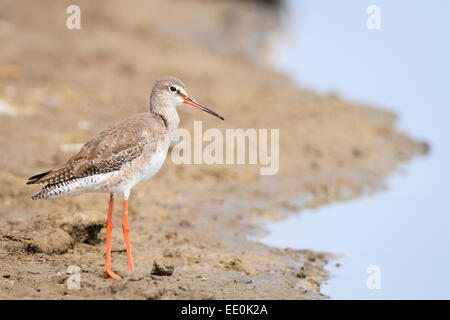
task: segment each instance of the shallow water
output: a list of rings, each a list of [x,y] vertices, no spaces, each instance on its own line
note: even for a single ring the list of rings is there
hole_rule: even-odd
[[[332,92],[354,101],[390,108],[399,115],[399,127],[414,137],[428,141],[431,146],[431,154],[425,158],[416,159],[402,167],[400,171],[388,180],[389,189],[369,197],[330,205],[316,210],[305,210],[298,215],[271,226],[270,233],[262,242],[275,246],[312,249],[344,254],[339,267],[329,266],[333,276],[323,288],[324,293],[336,299],[450,298],[450,202],[448,198],[450,187],[450,176],[448,166],[450,162],[450,94],[448,76],[450,72],[450,43],[448,39],[450,32],[450,20],[446,17],[450,11],[450,3],[439,1],[377,1],[381,14],[381,29],[371,30],[366,27],[367,8],[374,1],[301,1],[287,0],[287,18],[291,36],[282,45],[274,63],[277,67],[294,78],[303,87],[308,87],[324,94]]]

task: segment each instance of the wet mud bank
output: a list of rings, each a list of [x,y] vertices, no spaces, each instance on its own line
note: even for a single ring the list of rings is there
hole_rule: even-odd
[[[320,286],[329,276],[324,267],[333,257],[332,253],[273,248],[252,240],[265,232],[264,225],[300,209],[352,198],[381,187],[384,179],[402,162],[423,151],[424,146],[395,129],[395,115],[387,111],[350,103],[335,96],[324,97],[296,87],[290,79],[252,60],[246,49],[248,33],[270,31],[277,19],[259,19],[271,15],[272,10],[252,2],[222,1],[186,1],[174,3],[165,1],[137,1],[126,7],[119,1],[79,1],[83,17],[81,30],[68,30],[64,24],[67,17],[64,4],[50,1],[31,1],[24,6],[14,1],[3,1],[0,7],[0,33],[3,45],[0,54],[0,135],[0,298],[5,299],[277,299],[321,299]],[[27,178],[65,160],[98,131],[132,114],[147,111],[148,95],[155,80],[166,73],[182,78],[190,94],[223,115],[227,121],[221,122],[190,108],[180,109],[181,127],[193,132],[194,120],[203,120],[203,128],[279,129],[279,172],[274,176],[260,176],[260,165],[176,165],[168,158],[160,172],[149,181],[135,188],[130,198],[129,219],[136,271],[128,272],[118,205],[113,218],[113,268],[123,279],[115,281],[103,277],[106,238],[105,227],[108,195],[89,195],[46,201],[31,201],[30,196],[36,190],[24,184]],[[264,37],[253,37],[250,47],[268,51]],[[67,286],[77,269],[81,288]],[[45,17],[37,14],[44,6],[46,11]]]

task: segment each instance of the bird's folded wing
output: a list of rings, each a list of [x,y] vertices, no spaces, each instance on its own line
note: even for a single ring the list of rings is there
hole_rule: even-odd
[[[30,178],[29,183],[41,183],[52,184],[71,179],[84,177],[96,174],[112,172],[121,168],[123,164],[140,156],[143,152],[145,145],[152,145],[156,147],[156,143],[159,123],[154,119],[142,119],[130,118],[114,126],[102,131],[84,145],[78,153],[73,156],[64,163],[50,171]]]

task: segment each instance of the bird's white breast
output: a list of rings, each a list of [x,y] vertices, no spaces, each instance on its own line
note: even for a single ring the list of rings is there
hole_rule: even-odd
[[[110,179],[109,185],[104,189],[114,192],[122,192],[126,190],[131,190],[136,185],[151,178],[153,176],[160,170],[166,158],[168,150],[168,146],[164,143],[160,143],[156,149],[150,150],[152,149],[145,150],[142,156],[128,163],[124,164],[120,171],[115,173],[115,178]]]
[[[147,161],[144,163],[142,173],[139,182],[145,181],[149,179],[159,171],[165,161],[167,155],[168,149],[169,148],[163,147],[159,148],[155,151],[155,152],[151,154],[150,159],[146,158]]]

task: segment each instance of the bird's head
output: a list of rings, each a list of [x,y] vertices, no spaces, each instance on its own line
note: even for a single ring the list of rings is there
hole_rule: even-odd
[[[158,109],[162,107],[170,107],[175,108],[184,104],[190,105],[213,115],[223,120],[225,119],[220,115],[201,104],[189,97],[186,91],[184,83],[176,77],[167,76],[157,80],[150,97],[150,109],[153,110]]]

